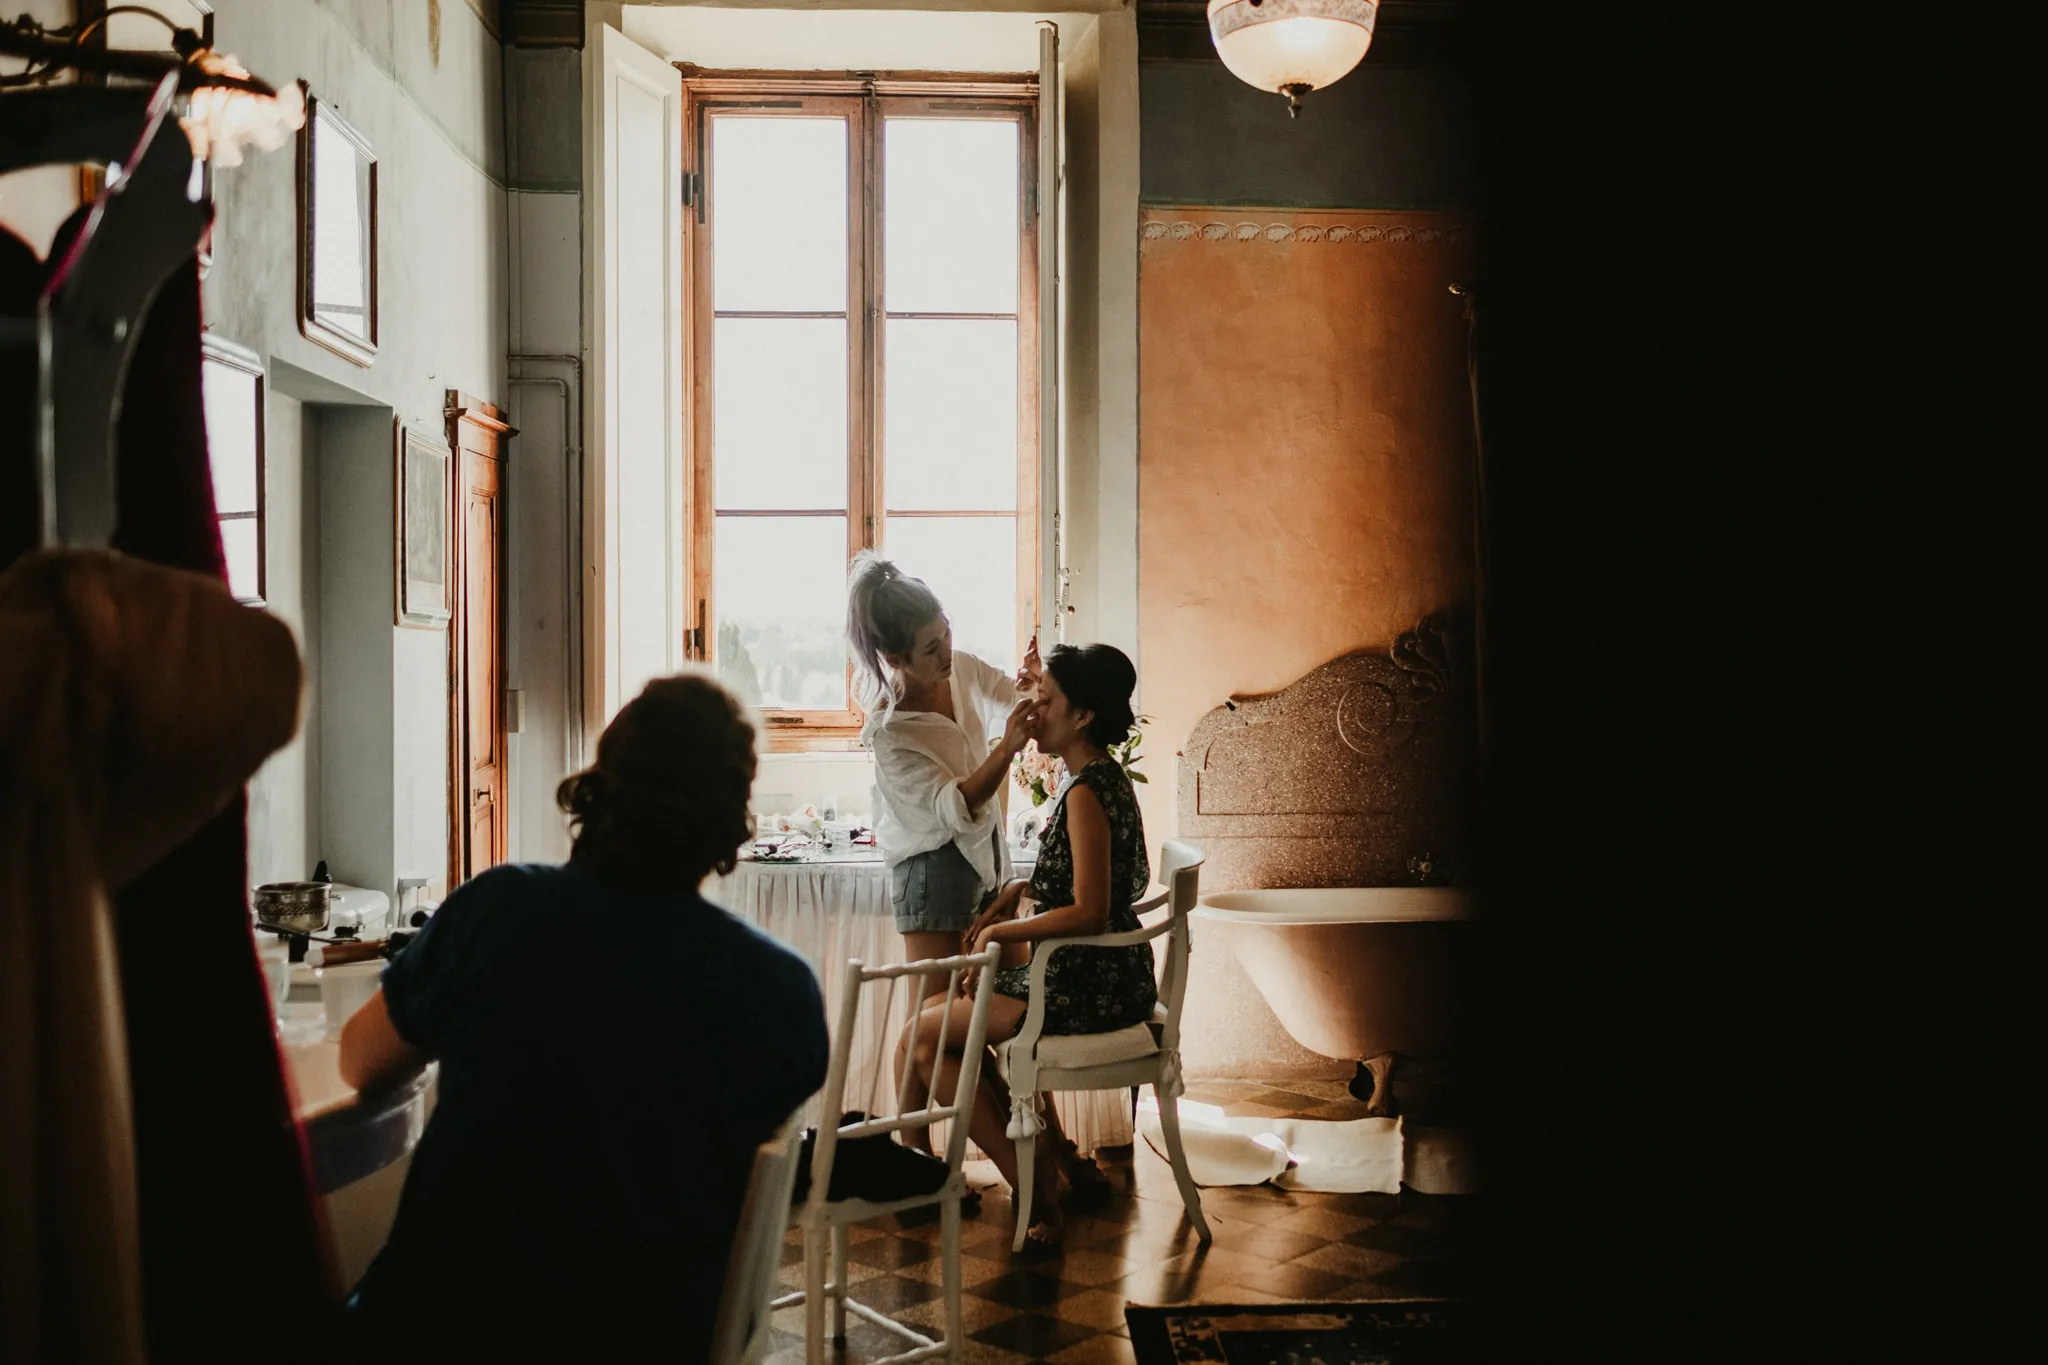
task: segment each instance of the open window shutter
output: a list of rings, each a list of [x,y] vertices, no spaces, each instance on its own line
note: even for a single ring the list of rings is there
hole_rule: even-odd
[[[1062,331],[1060,312],[1061,169],[1063,100],[1060,81],[1059,32],[1055,23],[1040,24],[1039,103],[1037,163],[1038,180],[1034,200],[1039,216],[1037,240],[1039,418],[1038,422],[1039,530],[1038,578],[1032,616],[1043,637],[1042,648],[1064,638],[1065,607],[1061,569],[1061,442],[1060,355]]]
[[[587,329],[590,403],[586,437],[584,587],[586,733],[592,737],[651,678],[674,671],[684,660],[687,575],[682,356],[682,93],[680,72],[615,29],[600,24],[586,50],[592,134],[587,156],[585,247],[591,315]]]

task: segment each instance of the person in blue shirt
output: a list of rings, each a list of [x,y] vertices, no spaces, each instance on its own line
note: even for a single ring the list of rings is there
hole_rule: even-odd
[[[565,779],[557,795],[575,834],[568,864],[494,867],[458,888],[386,969],[379,992],[348,1022],[340,1041],[343,1078],[368,1089],[438,1061],[438,1102],[413,1158],[390,1237],[349,1300],[352,1351],[362,1360],[612,1359],[705,1357],[755,1150],[823,1083],[829,1053],[820,984],[805,960],[697,894],[706,873],[729,870],[750,829],[747,801],[755,769],[754,731],[739,703],[708,676],[656,679],[606,727],[593,768]]]

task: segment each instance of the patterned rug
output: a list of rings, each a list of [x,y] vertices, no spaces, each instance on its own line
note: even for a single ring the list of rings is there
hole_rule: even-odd
[[[1137,1365],[1185,1365],[1189,1362],[1226,1362],[1230,1365],[1297,1365],[1312,1361],[1322,1365],[1459,1365],[1482,1358],[1476,1320],[1470,1304],[1445,1300],[1412,1300],[1387,1302],[1244,1305],[1127,1306],[1126,1315]]]

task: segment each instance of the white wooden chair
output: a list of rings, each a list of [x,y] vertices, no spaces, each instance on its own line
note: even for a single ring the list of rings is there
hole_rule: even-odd
[[[792,1210],[790,1225],[803,1229],[806,1288],[773,1301],[773,1309],[802,1304],[806,1309],[806,1360],[819,1365],[825,1360],[825,1319],[829,1306],[833,1341],[843,1343],[848,1312],[907,1339],[912,1349],[867,1364],[902,1365],[938,1357],[958,1357],[964,1340],[960,1254],[965,1148],[985,1044],[987,1015],[1001,949],[993,944],[982,953],[871,968],[854,958],[845,967],[825,1089],[823,1114],[811,1163],[806,1202]],[[829,1119],[842,1113],[864,987],[885,982],[871,1006],[890,1019],[898,979],[920,1000],[926,977],[946,976],[947,999],[967,972],[976,977],[974,998],[954,1091],[942,1105],[934,1092],[922,1108],[906,1112],[911,1066],[899,1080],[894,1115],[833,1127]],[[853,1299],[848,1292],[848,1227],[875,1217],[934,1204],[940,1205],[943,1339],[936,1341]],[[840,1142],[943,1122],[949,1125],[945,1183],[934,1193],[891,1201],[828,1198],[835,1157]],[[871,1076],[889,1075],[898,1037],[884,1030]],[[939,1038],[940,1054],[946,1052],[951,1019],[947,1014]],[[923,1015],[915,1014],[911,1043],[914,1052]]]
[[[1036,1139],[1043,1126],[1037,1102],[1040,1092],[1124,1089],[1151,1083],[1158,1099],[1161,1127],[1184,1206],[1202,1244],[1212,1239],[1186,1159],[1178,1121],[1177,1101],[1183,1090],[1178,1045],[1191,942],[1188,918],[1197,900],[1201,851],[1185,843],[1169,839],[1163,844],[1159,879],[1165,890],[1135,905],[1140,915],[1166,907],[1170,913],[1159,922],[1132,932],[1047,938],[1032,944],[1029,1008],[1020,1033],[995,1048],[997,1061],[1012,1093],[1012,1114],[1007,1133],[1017,1144],[1019,1183],[1013,1251],[1023,1249],[1030,1220]],[[1055,952],[1076,946],[1111,947],[1147,944],[1164,934],[1171,934],[1160,975],[1154,1019],[1104,1034],[1044,1035],[1045,975]]]
[[[712,1365],[753,1365],[760,1360],[768,1340],[781,1246],[789,1223],[792,1194],[802,1152],[798,1118],[793,1116],[772,1139],[758,1148],[729,1262],[709,1360]]]

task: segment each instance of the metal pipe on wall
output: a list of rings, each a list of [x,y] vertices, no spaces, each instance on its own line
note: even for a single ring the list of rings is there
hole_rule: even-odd
[[[566,653],[563,692],[563,772],[573,772],[583,767],[582,640],[581,512],[583,447],[580,440],[583,381],[581,357],[562,353],[511,353],[507,359],[515,367],[524,363],[565,365],[574,372],[574,382],[559,376],[509,374],[508,385],[547,385],[557,388],[562,403],[563,483],[561,502],[564,553],[563,572]]]
[[[1486,496],[1487,463],[1484,450],[1481,393],[1481,338],[1478,287],[1470,282],[1456,282],[1448,286],[1450,293],[1462,299],[1467,343],[1467,373],[1472,435],[1472,519],[1474,540],[1473,667],[1477,789],[1475,800],[1480,846],[1471,862],[1486,867],[1493,819],[1489,719],[1488,670],[1492,658],[1487,630],[1490,579],[1490,533]]]

